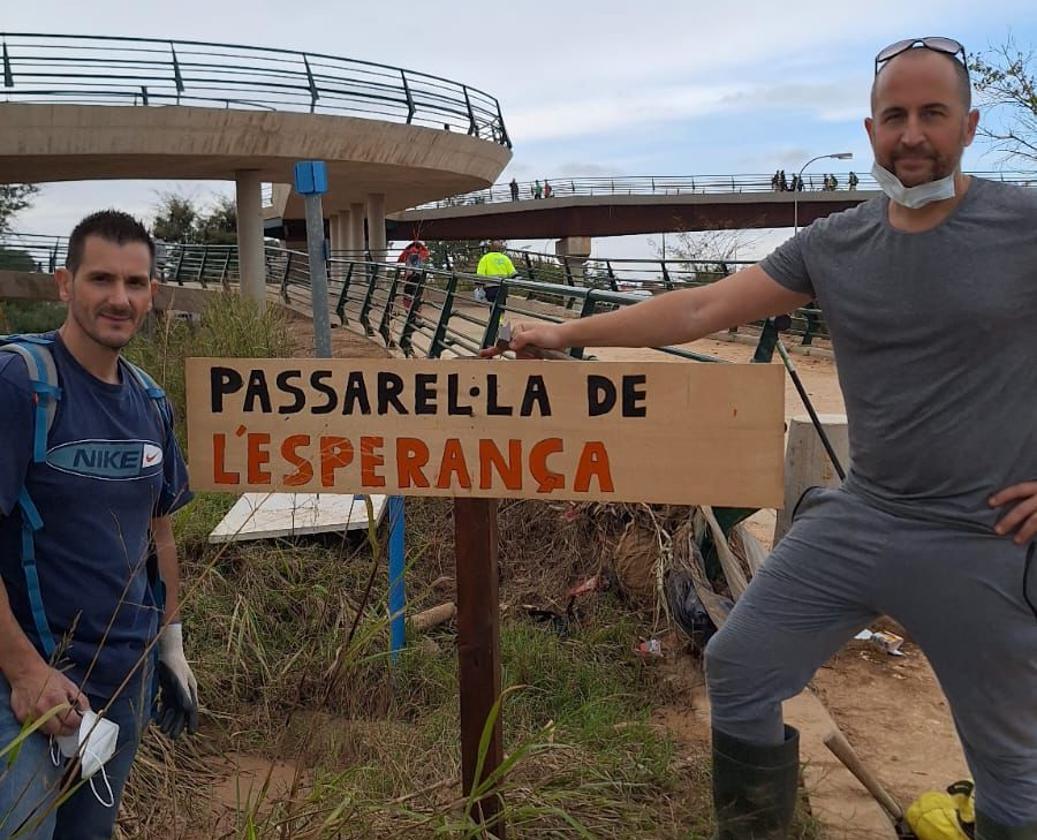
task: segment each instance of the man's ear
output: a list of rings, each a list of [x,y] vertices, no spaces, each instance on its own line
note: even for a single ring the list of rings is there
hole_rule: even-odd
[[[870,143],[872,139],[873,118],[869,116],[864,119],[864,126]]]
[[[151,294],[149,299],[147,311],[151,311],[154,307],[160,285],[159,281],[153,277],[150,283],[150,290]]]
[[[966,131],[966,135],[964,145],[967,146],[971,145],[974,139],[980,117],[980,113],[978,109],[972,109],[967,116]]]
[[[71,296],[71,288],[73,281],[73,275],[66,267],[56,269],[54,276],[57,283],[59,295],[62,302],[69,303]]]

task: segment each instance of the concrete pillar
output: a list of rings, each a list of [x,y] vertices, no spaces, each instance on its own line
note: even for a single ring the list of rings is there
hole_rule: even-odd
[[[342,212],[330,214],[329,221],[329,228],[330,250],[333,252],[344,250],[346,234],[345,229],[347,225],[346,221],[343,217]]]
[[[784,507],[777,512],[774,539],[775,546],[788,530],[796,504],[807,489],[813,486],[838,487],[841,482],[819,436],[808,415],[795,416],[789,421],[788,438],[785,460],[785,482]],[[847,420],[845,415],[837,414],[818,415],[822,425],[843,468],[848,470],[850,465]]]
[[[586,264],[591,252],[591,237],[570,236],[556,240],[555,249],[557,257],[564,258],[572,273],[574,285],[578,286],[583,285]]]
[[[385,260],[387,247],[385,221],[385,209],[384,194],[371,193],[366,196],[366,210],[369,244],[369,248],[375,261]]]
[[[362,259],[362,254],[365,249],[364,221],[365,215],[363,203],[351,203],[349,213],[349,222],[350,234],[348,238],[350,249],[357,252],[356,258]]]
[[[256,301],[261,309],[265,307],[266,293],[262,202],[260,173],[256,170],[239,170],[235,172],[236,194],[237,234],[239,255],[240,290],[243,297]]]

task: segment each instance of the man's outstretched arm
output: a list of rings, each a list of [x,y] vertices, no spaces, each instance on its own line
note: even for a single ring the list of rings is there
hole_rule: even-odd
[[[811,296],[789,290],[770,277],[759,265],[754,265],[709,285],[665,293],[635,305],[623,307],[614,312],[558,324],[522,323],[514,326],[510,348],[520,354],[526,347],[561,350],[570,347],[590,347],[613,346],[650,347],[686,343],[725,329],[769,317],[788,313],[810,302]]]

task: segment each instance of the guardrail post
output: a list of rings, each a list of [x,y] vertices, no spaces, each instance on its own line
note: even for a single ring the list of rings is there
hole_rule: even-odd
[[[808,346],[812,344],[814,335],[817,330],[818,322],[817,315],[809,308],[805,307],[800,310],[806,321],[806,326],[801,344]]]
[[[144,106],[149,106],[149,99],[148,90],[147,86],[143,85],[141,86],[142,102]]]
[[[181,245],[179,248],[178,260],[174,276],[174,280],[178,285],[183,286],[183,281],[181,275],[181,271],[184,259],[185,248]]]
[[[56,270],[59,247],[59,244],[56,240],[49,256],[49,269],[52,274]]]
[[[447,327],[452,311],[458,280],[456,273],[451,272],[439,320],[428,353],[428,358],[439,358],[445,346],[445,339]]]
[[[285,303],[289,303],[288,287],[292,261],[294,254],[292,251],[288,251],[286,257],[285,266],[280,285],[280,294]]]
[[[595,314],[596,308],[596,302],[593,289],[588,289],[585,296],[579,317],[581,319]],[[584,355],[584,347],[571,347],[569,353],[574,359],[583,359]]]
[[[13,87],[14,83],[12,70],[6,42],[3,42],[3,49],[4,83],[4,87]]]
[[[500,105],[499,100],[495,99],[497,109],[498,121],[500,128],[501,136],[503,144],[509,149],[513,148],[511,140],[506,128]]]
[[[315,105],[319,98],[319,93],[306,55],[304,52],[302,55],[306,71],[311,97],[310,114],[315,113]]]
[[[508,282],[505,278],[500,281],[489,315],[481,346],[487,348],[496,342],[500,324],[507,303],[508,287]]]
[[[372,336],[376,333],[370,324],[369,314],[373,301],[373,297],[377,282],[379,268],[379,264],[368,265],[368,289],[359,316],[359,320],[365,331],[368,336]]]
[[[674,285],[668,272],[666,262],[665,260],[660,260],[664,286],[668,291],[673,289]]]
[[[619,292],[618,282],[611,265],[610,261],[606,259],[606,269],[610,284],[611,290],[615,292]]]
[[[462,89],[464,94],[467,112],[468,114],[470,123],[468,133],[470,135],[479,136],[474,113],[471,103],[469,93],[466,85],[462,85]]]
[[[575,283],[571,266],[569,263],[567,256],[563,256],[562,259],[567,285],[571,287],[575,287]],[[565,309],[571,310],[575,302],[575,296],[568,296],[566,299]]]
[[[527,278],[532,281],[536,280],[535,272],[530,256],[528,252],[523,252],[523,258],[526,266],[527,274]]]
[[[201,284],[203,289],[207,288],[207,285],[204,276],[208,255],[208,245],[202,245],[202,257],[198,272],[197,281]]]
[[[406,121],[407,125],[411,124],[416,110],[407,79],[405,70],[401,68],[400,72],[408,108],[408,116]]]
[[[348,303],[348,292],[355,263],[350,261],[343,283],[343,285],[336,308],[336,312],[340,318],[342,325],[346,324],[348,320],[346,316],[346,307]]]
[[[177,93],[177,104],[180,104],[181,95],[185,90],[183,79],[175,47],[171,40],[170,45],[174,75],[174,80]]]
[[[221,273],[220,282],[224,289],[229,289],[229,270],[232,257],[232,248],[228,245],[224,264]]]
[[[408,358],[413,356],[412,336],[420,321],[420,308],[422,304],[423,294],[428,277],[427,271],[423,269],[417,282],[412,298],[412,302],[406,316],[405,321],[398,344],[399,347]]]
[[[400,271],[399,264],[394,271],[386,301],[384,307],[378,330],[382,337],[387,347],[393,348],[394,343],[391,337],[390,323],[392,318],[395,300],[399,283]]]

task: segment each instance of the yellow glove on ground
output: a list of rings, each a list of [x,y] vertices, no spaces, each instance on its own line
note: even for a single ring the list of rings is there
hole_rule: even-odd
[[[908,824],[920,840],[971,840],[973,835],[974,807],[973,786],[971,782],[963,781],[952,784],[946,792],[929,791],[923,794],[907,809],[906,816]]]

